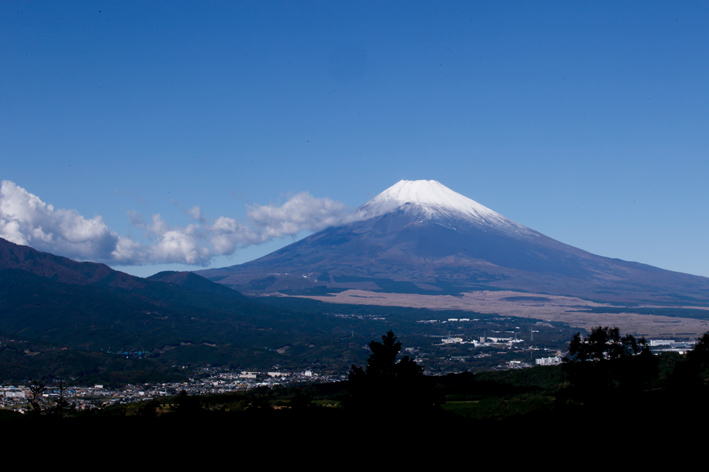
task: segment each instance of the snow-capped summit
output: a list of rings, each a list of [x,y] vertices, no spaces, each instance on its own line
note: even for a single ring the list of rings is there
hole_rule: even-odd
[[[383,215],[399,209],[418,217],[428,219],[439,217],[449,218],[454,217],[463,219],[484,225],[508,228],[513,227],[518,231],[524,227],[471,199],[454,191],[435,180],[401,180],[372,199],[358,209],[359,219],[368,219]]]

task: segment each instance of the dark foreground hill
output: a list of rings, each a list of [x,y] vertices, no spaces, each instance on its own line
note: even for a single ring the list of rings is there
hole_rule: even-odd
[[[559,366],[476,375],[462,374],[435,378],[439,407],[429,411],[411,410],[389,412],[349,410],[339,404],[347,394],[347,383],[306,386],[273,390],[263,389],[226,395],[198,397],[182,395],[87,412],[48,413],[43,416],[0,414],[0,425],[13,433],[5,444],[26,443],[28,437],[45,451],[60,450],[78,443],[87,450],[113,445],[134,444],[152,459],[165,463],[180,462],[188,458],[208,460],[205,451],[277,452],[276,461],[290,462],[306,453],[318,460],[346,461],[357,464],[371,461],[371,449],[403,466],[440,458],[442,453],[468,461],[471,454],[477,459],[487,458],[501,464],[528,464],[530,460],[548,463],[550,454],[569,454],[572,459],[600,453],[604,461],[619,462],[630,456],[644,457],[650,444],[674,451],[694,450],[696,439],[683,433],[709,420],[704,389],[674,389],[661,382],[649,389],[629,395],[618,394],[583,402],[563,395],[565,379]],[[608,445],[597,450],[604,437]]]

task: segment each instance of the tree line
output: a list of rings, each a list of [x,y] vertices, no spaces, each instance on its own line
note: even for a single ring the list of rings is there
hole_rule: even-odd
[[[652,402],[672,401],[676,398],[700,398],[709,388],[709,333],[704,334],[686,355],[656,355],[652,353],[645,339],[622,334],[618,328],[597,326],[586,337],[577,332],[571,339],[561,367],[541,368],[557,372],[556,407],[561,408],[566,404],[587,405],[605,405],[622,400],[635,401],[652,395]],[[479,376],[468,373],[452,374],[446,378],[425,376],[423,366],[408,356],[400,357],[402,345],[392,330],[369,344],[370,354],[364,366],[351,365],[347,383],[332,386],[334,404],[340,405],[342,411],[361,416],[384,413],[401,414],[437,414],[445,402],[447,391],[446,383],[465,395],[482,397],[491,385],[489,380],[475,382]],[[308,387],[274,389],[260,387],[224,400],[219,409],[207,407],[207,399],[189,396],[184,392],[174,399],[148,402],[137,410],[139,417],[147,419],[159,416],[190,417],[236,410],[225,406],[228,402],[243,411],[259,414],[284,409],[310,415],[320,407],[313,402],[312,390]],[[39,399],[44,390],[43,383],[35,382],[30,387],[30,410],[36,415],[73,415],[73,410],[61,394],[53,407],[40,407]],[[527,387],[513,384],[516,389]],[[658,391],[663,395],[658,401]]]

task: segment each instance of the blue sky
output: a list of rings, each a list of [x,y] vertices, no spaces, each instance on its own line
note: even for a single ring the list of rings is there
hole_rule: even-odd
[[[133,274],[148,275],[160,270],[227,266],[254,259],[323,227],[401,179],[432,179],[546,235],[597,254],[709,277],[709,186],[709,4],[702,2],[576,2],[570,1],[388,2],[157,2],[18,2],[0,3],[0,229],[0,236],[70,257],[104,262]]]

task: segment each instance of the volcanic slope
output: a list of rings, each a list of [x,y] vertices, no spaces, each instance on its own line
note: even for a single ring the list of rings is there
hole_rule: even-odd
[[[197,272],[202,276],[247,293],[313,293],[353,289],[394,293],[449,294],[483,290],[509,290],[579,297],[600,302],[675,305],[709,305],[709,279],[665,270],[643,264],[598,256],[555,240],[513,221],[435,181],[404,181],[389,188],[359,208],[348,223],[326,229],[261,258],[241,265]]]

